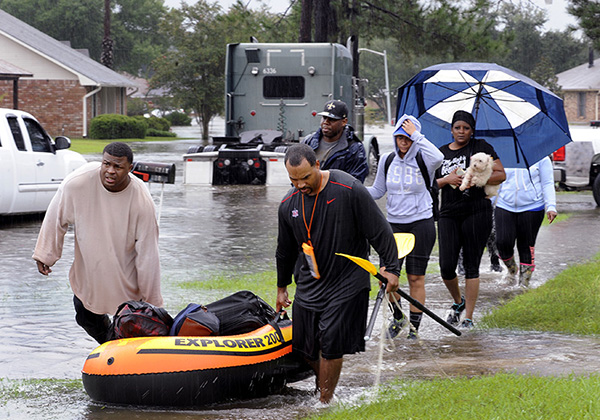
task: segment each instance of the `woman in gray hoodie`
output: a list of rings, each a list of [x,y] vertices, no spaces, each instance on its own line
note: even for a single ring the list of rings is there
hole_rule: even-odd
[[[373,198],[377,200],[387,194],[387,219],[395,233],[405,232],[415,234],[415,245],[413,250],[406,258],[406,271],[409,283],[410,295],[421,303],[425,305],[425,274],[429,258],[435,242],[436,233],[433,215],[432,199],[420,168],[423,165],[427,170],[426,178],[433,182],[435,172],[443,160],[443,153],[421,133],[421,125],[415,117],[404,114],[398,121],[394,133],[395,151],[381,157],[373,186],[367,188]],[[392,338],[396,337],[408,321],[398,306],[394,305],[394,314],[387,333]],[[410,305],[410,321],[414,328],[409,333],[408,338],[415,338],[422,318],[422,312]],[[393,154],[393,159],[389,162],[387,157]],[[418,155],[423,163],[419,166]],[[395,294],[398,302],[401,296]],[[404,259],[400,259],[401,268]]]

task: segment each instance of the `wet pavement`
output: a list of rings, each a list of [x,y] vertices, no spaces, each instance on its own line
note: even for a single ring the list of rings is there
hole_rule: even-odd
[[[277,206],[287,187],[241,186],[214,187],[182,185],[182,157],[194,140],[180,140],[175,142],[134,144],[135,160],[175,163],[178,171],[176,184],[162,186],[152,183],[150,190],[160,210],[160,247],[165,307],[172,313],[185,302],[194,300],[212,302],[210,294],[190,298],[188,291],[178,286],[183,281],[209,279],[224,272],[245,274],[274,269],[277,228]],[[526,372],[547,375],[597,372],[600,368],[600,339],[559,334],[497,330],[471,331],[458,338],[427,317],[423,321],[420,342],[398,339],[381,346],[380,331],[383,317],[380,313],[373,338],[364,353],[346,357],[337,393],[340,401],[351,404],[367,395],[375,382],[401,378],[422,378],[486,374],[501,371]],[[75,324],[72,296],[67,277],[73,253],[73,235],[67,234],[63,256],[48,279],[39,275],[31,256],[41,222],[39,217],[2,220],[0,227],[0,257],[4,266],[0,278],[0,379],[80,379],[82,363],[96,344]],[[82,389],[65,401],[54,395],[43,397],[32,406],[25,400],[13,400],[0,409],[0,417],[40,419],[59,418],[105,419],[142,417],[151,419],[190,418],[224,419],[235,418],[254,419],[293,418],[315,412],[315,400],[310,393],[313,379],[291,385],[283,395],[219,405],[210,409],[189,411],[153,410],[106,407],[92,402]],[[586,261],[600,250],[600,214],[590,193],[570,193],[558,195],[558,212],[572,214],[569,219],[541,229],[536,250],[537,267],[532,282],[532,288],[538,286],[570,265]],[[475,314],[475,323],[485,312],[521,292],[504,284],[501,274],[487,271],[488,257],[483,255],[480,298]],[[427,275],[427,307],[443,317],[450,302],[449,296],[438,275]],[[391,149],[391,141],[385,142],[389,127],[379,134],[383,152]],[[86,156],[90,160],[97,160],[100,156]],[[435,255],[430,264],[438,264]]]

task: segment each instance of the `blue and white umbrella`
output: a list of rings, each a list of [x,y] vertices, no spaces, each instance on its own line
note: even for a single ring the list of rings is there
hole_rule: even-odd
[[[439,147],[452,141],[450,131],[452,118],[457,109],[469,112],[476,118],[475,137],[485,139],[493,146],[505,167],[527,167],[547,156],[569,142],[571,138],[562,99],[546,88],[529,78],[511,70],[493,63],[445,63],[426,68],[398,89],[397,118],[407,114],[417,117],[422,125],[422,134]]]

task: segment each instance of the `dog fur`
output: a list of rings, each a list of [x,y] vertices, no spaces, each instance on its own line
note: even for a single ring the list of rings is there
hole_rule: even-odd
[[[471,185],[484,188],[487,198],[497,195],[500,185],[486,185],[493,171],[493,159],[490,155],[480,152],[471,156],[470,161],[470,165],[467,169],[462,182],[459,188],[463,192]]]

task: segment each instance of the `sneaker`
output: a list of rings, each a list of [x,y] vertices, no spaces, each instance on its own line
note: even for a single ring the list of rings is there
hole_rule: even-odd
[[[469,329],[474,327],[474,324],[472,319],[467,318],[465,319],[464,319],[461,325],[462,328]]]
[[[451,312],[448,316],[446,322],[451,325],[455,326],[459,324],[462,312],[465,310],[465,302],[464,297],[461,298],[461,302],[460,304],[454,303],[451,308],[450,310]]]
[[[493,262],[490,266],[490,271],[495,272],[502,272],[503,270],[499,263],[493,264]]]
[[[416,340],[418,339],[418,335],[416,331],[410,330],[407,336],[407,339],[410,340]]]
[[[388,328],[388,333],[387,335],[389,339],[394,339],[407,324],[408,320],[406,316],[402,313],[402,318],[398,320],[393,318],[392,319]]]

